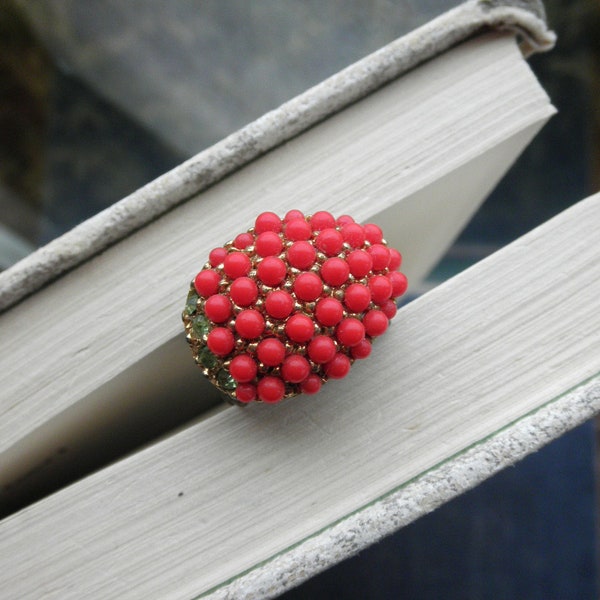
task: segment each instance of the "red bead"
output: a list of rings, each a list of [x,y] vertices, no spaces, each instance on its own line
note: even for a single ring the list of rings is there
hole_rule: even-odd
[[[321,276],[326,283],[331,286],[341,286],[347,281],[350,273],[350,268],[348,264],[344,259],[336,257],[329,258],[322,264],[320,272]]]
[[[211,250],[209,254],[209,261],[212,267],[215,267],[221,264],[224,260],[228,253],[226,249],[222,247]]]
[[[362,323],[362,322],[355,318],[351,317],[342,320],[338,325],[336,331],[336,336],[339,342],[343,345],[349,347],[355,346],[357,344],[365,337],[365,328]]]
[[[370,342],[366,339],[363,339],[360,343],[352,347],[351,350],[352,357],[356,359],[362,359],[366,358],[371,354],[372,346]]]
[[[360,224],[354,223],[350,223],[343,226],[341,231],[344,241],[349,244],[353,248],[361,248],[364,244],[366,239],[364,229]]]
[[[281,253],[283,245],[279,235],[271,231],[267,231],[258,235],[255,244],[255,248],[258,255],[262,257],[275,256]]]
[[[349,285],[345,291],[344,298],[344,304],[350,312],[357,313],[363,312],[369,307],[371,300],[371,293],[368,287],[361,284],[355,283],[350,285]]]
[[[390,281],[392,285],[392,297],[398,297],[404,294],[408,287],[408,282],[406,277],[403,273],[396,271],[391,271],[387,276]]]
[[[207,297],[217,293],[219,288],[220,278],[219,274],[211,269],[206,269],[197,274],[194,281],[194,286],[197,292],[200,296]]]
[[[304,220],[305,218],[304,213],[303,215],[302,211],[295,209],[291,209],[293,210],[288,211],[285,216],[284,219],[284,223],[287,223],[294,220]]]
[[[301,270],[308,270],[314,263],[316,259],[316,251],[312,244],[307,241],[296,241],[288,248],[287,253],[288,261],[292,267]]]
[[[257,271],[258,277],[265,285],[273,287],[282,283],[286,276],[287,272],[287,268],[284,262],[280,258],[271,256],[265,258],[259,263]]]
[[[248,403],[256,399],[257,395],[257,391],[255,385],[248,383],[239,383],[236,388],[236,396],[237,400],[241,402]]]
[[[222,327],[217,327],[210,332],[207,337],[207,345],[210,351],[214,354],[221,357],[228,355],[233,350],[235,342],[233,334],[229,329]]]
[[[335,228],[336,223],[335,219],[332,214],[326,211],[319,211],[314,213],[310,219],[311,227],[313,231],[319,231],[328,228]]]
[[[254,230],[256,235],[257,235],[266,231],[272,231],[278,234],[282,229],[282,223],[280,218],[275,213],[271,212],[263,212],[256,218]]]
[[[343,316],[343,308],[341,303],[337,300],[328,296],[318,301],[315,312],[318,320],[324,327],[331,327],[337,325],[341,320]]]
[[[381,309],[388,319],[394,318],[397,313],[397,306],[395,301],[390,299],[386,303],[382,305]]]
[[[348,264],[350,272],[354,277],[359,279],[364,277],[371,272],[373,264],[371,256],[363,250],[355,250],[347,255],[346,260]]]
[[[374,244],[369,247],[367,251],[370,255],[373,261],[373,270],[377,271],[381,271],[385,270],[388,266],[390,261],[390,252],[388,248],[382,244]]]
[[[254,237],[251,233],[248,232],[237,235],[233,242],[234,247],[239,250],[243,250],[252,245],[254,241]]]
[[[282,400],[285,394],[285,384],[280,378],[272,376],[266,376],[258,381],[257,390],[258,398],[266,403],[276,403]]]
[[[348,224],[353,223],[355,223],[354,218],[349,215],[343,215],[339,217],[338,217],[336,221],[336,224],[341,227]]]
[[[234,279],[238,277],[246,276],[249,272],[252,265],[249,257],[242,252],[234,252],[228,254],[224,261],[223,266],[225,274],[231,279]]]
[[[235,304],[241,307],[249,306],[255,303],[258,297],[258,288],[254,280],[247,277],[239,277],[233,281],[229,288],[229,293],[232,300]]]
[[[336,345],[334,341],[331,337],[324,335],[318,335],[310,341],[307,350],[309,358],[315,363],[320,364],[326,363],[332,360],[337,351]]]
[[[308,342],[314,336],[314,324],[311,318],[301,313],[296,313],[289,318],[285,326],[285,333],[293,342],[300,343]]]
[[[383,233],[380,227],[377,225],[371,223],[364,225],[364,229],[367,241],[368,241],[372,244],[380,244],[383,239]]]
[[[316,238],[315,244],[319,250],[328,256],[335,256],[341,252],[344,240],[342,234],[334,228],[327,228],[320,231]]]
[[[298,275],[292,287],[297,298],[301,300],[310,302],[316,300],[321,294],[323,290],[323,282],[319,276],[312,272],[306,272]]]
[[[273,367],[282,363],[284,359],[286,350],[284,344],[276,338],[266,338],[259,343],[257,349],[257,355],[259,360],[266,366]]]
[[[237,316],[235,322],[235,329],[240,336],[246,339],[254,339],[259,337],[264,332],[265,322],[263,315],[259,311],[252,309],[247,309],[240,312]]]
[[[342,353],[337,353],[331,361],[325,365],[324,370],[327,376],[332,379],[340,379],[346,376],[350,370],[351,364],[349,357]]]
[[[281,368],[281,374],[284,380],[291,383],[299,383],[306,379],[310,373],[311,369],[310,365],[306,359],[302,356],[293,354],[287,357],[286,357]]]
[[[303,219],[297,219],[289,222],[285,225],[284,232],[285,238],[291,241],[308,240],[312,237],[312,230],[310,224]]]
[[[394,248],[390,248],[390,262],[388,268],[392,271],[398,270],[400,268],[402,261],[402,255],[398,250]]]
[[[290,315],[294,307],[294,300],[290,294],[282,290],[275,290],[268,294],[265,301],[265,308],[268,315],[275,319],[285,319]]]
[[[363,317],[363,323],[366,332],[369,336],[374,337],[380,336],[386,331],[389,324],[388,317],[380,310],[371,310]]]
[[[253,359],[247,354],[241,354],[234,357],[231,362],[229,367],[229,371],[232,377],[236,382],[245,383],[252,381],[256,377],[257,371],[257,365]]]
[[[310,395],[318,393],[320,391],[322,384],[321,378],[315,374],[311,374],[302,382],[300,386],[302,393]]]
[[[376,275],[369,278],[368,283],[372,299],[377,304],[383,305],[392,295],[392,282],[384,275]]]
[[[205,302],[204,311],[208,318],[215,323],[222,323],[228,320],[232,313],[232,308],[230,300],[225,295],[216,294],[209,297]]]

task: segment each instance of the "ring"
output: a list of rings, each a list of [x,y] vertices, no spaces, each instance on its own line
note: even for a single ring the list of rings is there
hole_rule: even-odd
[[[230,403],[244,406],[253,401],[275,403],[292,396],[317,393],[326,381],[345,377],[355,361],[370,356],[373,340],[384,333],[397,310],[396,300],[407,290],[407,278],[399,271],[402,260],[400,252],[388,245],[379,226],[373,223],[362,225],[346,214],[336,219],[326,210],[306,216],[298,210],[290,210],[283,219],[271,212],[264,212],[257,217],[254,226],[210,253],[207,261],[191,283],[182,317],[188,342],[195,360],[204,373]]]

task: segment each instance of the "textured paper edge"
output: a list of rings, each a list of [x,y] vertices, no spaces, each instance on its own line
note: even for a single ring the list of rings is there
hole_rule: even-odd
[[[360,510],[330,527],[224,585],[199,596],[210,600],[245,600],[276,597],[322,571],[355,554],[461,494],[471,489],[505,468],[512,465],[600,412],[600,376],[595,378],[568,392],[466,451],[434,468],[392,493]]]
[[[516,2],[517,6],[508,6],[508,1],[469,0],[357,62],[236,132],[49,243],[0,274],[0,312],[7,309],[46,284],[197,194],[258,157],[367,95],[419,64],[439,54],[485,27],[518,30],[527,50],[540,51],[551,49],[556,38],[546,25],[542,3],[537,0]]]

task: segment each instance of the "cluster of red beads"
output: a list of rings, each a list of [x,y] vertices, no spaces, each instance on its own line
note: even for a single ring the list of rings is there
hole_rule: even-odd
[[[225,391],[242,404],[256,400],[272,403],[299,393],[315,394],[327,379],[339,379],[346,376],[354,360],[366,358],[371,353],[371,341],[385,332],[396,311],[396,299],[407,290],[407,278],[400,272],[401,256],[398,251],[387,246],[380,228],[374,224],[360,225],[347,215],[335,219],[329,212],[321,211],[307,217],[293,209],[282,219],[270,212],[259,214],[253,227],[224,246],[211,251],[208,262],[195,278],[192,287],[199,297],[194,311],[205,316],[209,322],[208,331],[199,338],[186,323],[188,338],[196,352],[207,348],[218,360],[218,369],[225,369],[233,383]],[[204,369],[217,385],[219,381],[214,372]]]

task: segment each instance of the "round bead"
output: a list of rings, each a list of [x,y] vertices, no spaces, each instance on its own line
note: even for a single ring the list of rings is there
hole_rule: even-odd
[[[285,358],[281,368],[281,374],[284,380],[290,383],[299,383],[306,379],[310,373],[311,369],[309,362],[302,356],[293,354]]]
[[[296,313],[287,320],[285,327],[285,333],[293,342],[300,343],[308,342],[314,336],[314,323],[311,318],[304,314],[300,313]]]
[[[266,338],[259,343],[257,349],[257,355],[260,362],[269,367],[273,367],[282,363],[284,359],[286,350],[284,344],[276,338]]]
[[[290,265],[295,268],[301,270],[308,270],[314,263],[316,259],[316,251],[313,245],[306,241],[296,241],[287,249],[287,258]]]
[[[282,223],[280,218],[275,213],[271,212],[263,212],[256,218],[254,230],[255,234],[257,235],[266,231],[272,231],[278,234],[282,229]]]
[[[365,250],[355,250],[347,255],[346,260],[348,264],[350,272],[355,278],[361,279],[371,272],[373,264],[371,256]]]
[[[381,306],[381,309],[388,319],[392,319],[397,313],[397,306],[395,301],[390,299],[386,303]]]
[[[232,308],[230,300],[225,296],[220,294],[216,294],[211,296],[205,301],[204,312],[209,319],[215,323],[222,323],[228,320],[232,313]]]
[[[286,223],[284,230],[285,238],[291,241],[308,240],[312,237],[312,230],[310,224],[303,219],[296,219]]]
[[[287,268],[284,262],[280,258],[271,256],[265,258],[259,263],[257,271],[258,277],[265,285],[273,287],[282,283],[285,278],[287,272]]]
[[[368,283],[372,299],[377,304],[382,305],[392,296],[392,282],[384,275],[376,275],[371,277],[370,276]]]
[[[337,218],[336,223],[338,226],[342,227],[347,224],[354,223],[354,218],[349,215],[341,215],[341,216]]]
[[[302,211],[295,209],[291,209],[293,210],[288,211],[285,216],[284,219],[284,223],[287,223],[293,220],[304,220],[305,218],[304,213],[303,215]]]
[[[310,395],[318,393],[320,391],[322,384],[321,378],[315,374],[311,374],[300,385],[302,393]]]
[[[314,213],[310,219],[310,224],[313,231],[319,231],[328,228],[335,228],[336,223],[335,219],[332,214],[326,211],[318,211]]]
[[[355,283],[348,286],[345,291],[344,298],[344,303],[346,307],[350,312],[357,313],[363,312],[369,307],[371,300],[371,293],[369,288],[361,284]]]
[[[229,372],[234,380],[241,383],[246,383],[251,381],[256,377],[257,371],[257,365],[253,359],[247,354],[242,354],[234,357],[231,361],[229,368]]]
[[[234,247],[239,250],[243,250],[252,245],[254,241],[254,237],[251,233],[248,232],[237,235],[233,242]]]
[[[197,274],[194,281],[194,286],[197,292],[200,296],[207,297],[217,293],[219,288],[220,278],[219,274],[211,269],[206,269]]]
[[[239,383],[236,388],[236,396],[237,400],[244,403],[248,403],[256,399],[257,395],[257,391],[255,386],[249,383]]]
[[[235,304],[241,307],[246,307],[255,303],[258,297],[258,288],[254,280],[247,277],[240,277],[233,281],[229,288],[229,293],[232,300]]]
[[[350,268],[348,264],[344,259],[337,257],[327,258],[321,266],[320,274],[323,279],[328,285],[336,287],[344,284],[348,279],[350,272]]]
[[[342,320],[338,325],[336,331],[336,336],[339,342],[343,345],[349,347],[355,346],[356,344],[360,343],[365,336],[365,328],[361,321],[355,318],[351,317]]]
[[[392,297],[398,297],[402,295],[406,292],[408,286],[408,282],[406,277],[403,273],[396,271],[391,271],[387,276],[390,281],[392,285]]]
[[[290,294],[282,290],[275,290],[267,295],[265,302],[265,307],[268,315],[275,319],[285,319],[290,315],[294,307],[294,300]]]
[[[342,353],[337,353],[331,361],[325,365],[324,370],[327,376],[332,379],[340,379],[345,377],[349,372],[351,365],[349,357]]]
[[[255,244],[255,248],[258,255],[262,257],[275,256],[281,253],[283,246],[282,242],[278,234],[272,231],[267,231],[258,235]]]
[[[309,358],[315,363],[320,364],[326,363],[332,360],[337,351],[336,345],[331,337],[324,335],[318,335],[310,341],[307,350]]]
[[[316,300],[321,294],[323,290],[323,284],[321,278],[313,272],[307,272],[299,274],[294,282],[293,289],[296,296],[301,300],[311,302]]]
[[[263,315],[259,311],[252,309],[245,309],[238,314],[235,321],[235,328],[237,332],[242,338],[249,339],[256,339],[264,332],[265,322]]]
[[[356,359],[362,359],[366,358],[371,354],[372,346],[370,341],[364,338],[360,343],[352,347],[351,350],[352,357]]]
[[[380,336],[386,331],[389,324],[389,321],[386,315],[380,310],[371,310],[363,317],[363,323],[366,332],[369,336],[374,337]]]
[[[381,271],[385,270],[388,266],[390,261],[390,253],[388,248],[382,244],[373,244],[367,250],[371,257],[373,261],[373,270],[377,271]]]
[[[380,244],[383,239],[383,233],[381,229],[378,225],[372,223],[364,225],[364,229],[367,242],[368,240],[372,244]]]
[[[402,263],[402,255],[397,249],[393,248],[389,248],[390,254],[390,262],[388,268],[392,271],[398,270]]]
[[[328,297],[318,301],[315,312],[318,321],[325,327],[332,327],[336,325],[340,322],[343,316],[343,308],[341,303],[334,298]]]
[[[207,337],[207,345],[210,351],[214,354],[221,357],[228,355],[233,350],[235,342],[233,334],[229,329],[222,327],[217,327],[210,332]]]
[[[214,248],[209,254],[209,261],[212,267],[215,267],[221,264],[224,260],[228,253],[226,249],[222,247],[218,248]]]
[[[246,276],[249,272],[252,265],[249,257],[242,252],[229,253],[224,259],[223,268],[225,273],[231,280],[239,277]]]
[[[266,376],[259,380],[257,387],[257,394],[259,399],[266,403],[276,403],[282,400],[285,394],[285,384],[280,378],[273,376]]]
[[[335,256],[341,252],[344,240],[342,234],[334,228],[327,228],[320,231],[316,238],[315,243],[319,250],[328,256]]]
[[[353,248],[361,248],[364,244],[366,239],[364,229],[360,224],[354,223],[350,223],[343,226],[341,231],[344,241],[349,244]]]

